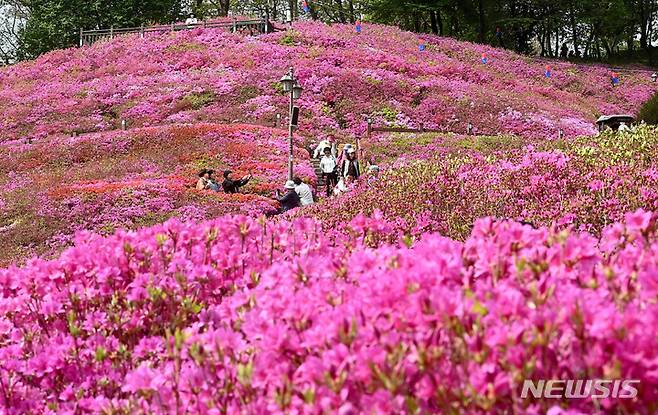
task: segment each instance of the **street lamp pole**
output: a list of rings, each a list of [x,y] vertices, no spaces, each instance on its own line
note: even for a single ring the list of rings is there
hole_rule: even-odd
[[[294,175],[293,172],[293,132],[294,124],[293,126],[294,103],[295,99],[299,99],[303,88],[299,84],[294,74],[294,69],[291,67],[286,75],[281,78],[281,82],[284,92],[289,92],[290,96],[289,105],[289,112],[288,139],[289,143],[288,156],[288,180],[292,180]]]
[[[289,143],[288,176],[288,180],[293,180],[293,126],[292,121],[293,123],[294,99],[294,87],[290,89],[289,117],[289,126],[288,137]],[[289,70],[289,75],[292,80],[294,85],[295,81],[294,74],[294,69],[291,67]]]

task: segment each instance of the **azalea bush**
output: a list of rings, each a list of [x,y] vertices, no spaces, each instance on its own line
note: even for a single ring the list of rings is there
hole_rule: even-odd
[[[44,254],[55,253],[71,243],[75,232],[84,230],[108,234],[120,228],[136,228],[161,223],[172,217],[188,220],[203,220],[229,213],[239,213],[257,216],[276,208],[277,204],[272,198],[275,189],[282,188],[286,178],[287,152],[287,133],[279,130],[243,125],[194,124],[147,128],[70,137],[52,137],[46,142],[4,144],[0,159],[0,198],[4,201],[0,206],[0,263],[38,253]],[[222,170],[230,168],[235,178],[251,173],[255,176],[239,196],[194,189],[200,168],[216,169],[216,180],[223,181]],[[315,176],[308,159],[308,151],[295,147],[296,173],[313,185]]]
[[[658,322],[658,287],[655,276],[658,243],[656,217],[640,209],[605,229],[600,240],[585,233],[560,232],[486,219],[477,222],[470,236],[463,244],[428,232],[417,244],[373,244],[394,228],[382,219],[357,218],[350,226],[350,232],[327,235],[316,221],[305,219],[275,223],[234,216],[194,225],[173,220],[159,226],[103,238],[88,234],[56,261],[34,260],[25,267],[0,270],[0,403],[12,413],[73,412],[136,413],[463,413],[541,413],[561,407],[586,412],[653,413],[656,409],[658,380],[651,374],[658,370],[654,328]],[[523,379],[640,379],[637,399],[519,400]]]
[[[365,179],[353,191],[334,200],[328,205],[316,206],[297,214],[316,217],[332,228],[340,227],[359,214],[371,215],[376,209],[401,232],[415,237],[430,229],[461,240],[469,235],[474,221],[486,216],[530,222],[536,225],[571,227],[598,235],[610,223],[621,220],[626,212],[641,208],[658,209],[658,164],[658,132],[654,127],[640,126],[627,134],[608,133],[593,137],[548,141],[525,141],[515,137],[493,137],[414,135],[405,138],[400,135],[367,144],[366,154],[377,154],[384,172],[377,180]]]
[[[418,51],[418,36],[392,27],[366,24],[359,36],[350,25],[328,25],[306,22],[294,24],[292,30],[259,36],[247,36],[218,29],[197,29],[141,38],[137,35],[117,38],[88,47],[51,52],[33,61],[0,69],[0,140],[43,139],[51,135],[105,131],[119,128],[123,118],[133,127],[196,122],[264,122],[273,124],[277,113],[287,116],[288,101],[278,82],[293,62],[305,91],[298,103],[301,108],[300,129],[305,134],[319,135],[342,128],[341,136],[363,135],[368,117],[372,117],[374,124],[434,128],[465,132],[469,120],[479,134],[511,133],[527,137],[556,137],[560,128],[569,136],[595,133],[594,121],[602,113],[633,113],[656,91],[648,73],[621,71],[621,83],[612,88],[608,69],[600,66],[585,66],[555,61],[551,79],[544,76],[545,64],[507,51],[424,34],[426,51]],[[481,63],[482,52],[488,55],[487,65]]]
[[[658,320],[658,168],[658,132],[644,125],[627,133],[594,135],[593,119],[603,112],[634,112],[656,87],[639,72],[623,73],[620,85],[611,87],[606,69],[555,62],[551,79],[542,76],[544,65],[508,52],[425,35],[426,52],[419,51],[417,36],[386,26],[364,25],[360,36],[349,26],[297,22],[291,30],[255,37],[203,29],[146,37],[121,37],[89,47],[53,52],[36,60],[0,70],[0,264],[9,266],[0,270],[0,409],[1,413],[212,414],[542,414],[618,413],[647,415],[658,411],[658,355],[655,330]],[[343,143],[364,135],[368,118],[381,125],[443,129],[445,134],[377,135],[360,141],[365,160],[379,163],[383,174],[375,179],[366,175],[346,194],[267,220],[263,214],[278,206],[270,196],[287,179],[287,131],[239,122],[271,124],[288,103],[278,81],[292,61],[303,86],[301,124],[293,144],[295,173],[313,186],[316,179],[306,146],[330,133]],[[520,399],[523,381],[545,379],[639,379],[635,399]],[[255,175],[242,194],[230,195],[194,189],[200,168],[232,169],[234,176]],[[473,122],[476,135],[462,135],[467,121]],[[129,131],[118,131],[122,119],[129,119]]]

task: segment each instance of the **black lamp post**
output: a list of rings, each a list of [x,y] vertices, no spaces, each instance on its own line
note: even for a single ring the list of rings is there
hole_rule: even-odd
[[[288,73],[282,77],[280,81],[285,92],[290,94],[289,111],[289,141],[288,180],[293,180],[293,124],[294,102],[295,100],[300,98],[303,90],[294,74],[294,70],[291,66]]]

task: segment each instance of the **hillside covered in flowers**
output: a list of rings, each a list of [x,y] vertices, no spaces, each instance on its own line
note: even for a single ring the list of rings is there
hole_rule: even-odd
[[[256,121],[273,123],[276,113],[285,113],[287,103],[277,81],[293,65],[306,91],[299,103],[302,110],[302,132],[317,134],[340,128],[342,136],[363,133],[368,116],[378,125],[423,126],[463,132],[469,120],[480,133],[506,132],[524,136],[554,137],[560,127],[569,136],[594,133],[593,122],[603,113],[635,113],[640,104],[650,98],[653,87],[648,73],[621,72],[621,83],[613,88],[610,81],[611,70],[601,66],[581,66],[557,61],[551,64],[551,78],[545,77],[545,64],[499,49],[427,35],[420,36],[387,26],[366,25],[358,36],[351,26],[298,23],[290,30],[254,37],[202,29],[140,39],[136,36],[123,37],[89,47],[51,52],[36,60],[0,70],[0,142],[30,138],[39,139],[50,135],[105,131],[118,128],[122,118],[135,127],[177,123]]]
[[[594,135],[593,121],[600,113],[635,112],[656,87],[639,72],[622,73],[621,84],[612,87],[605,67],[553,63],[551,77],[544,76],[544,65],[507,52],[425,35],[423,52],[417,36],[391,27],[366,25],[358,36],[349,26],[300,23],[287,31],[256,37],[200,29],[150,38],[126,37],[84,48],[59,51],[0,71],[0,265],[0,357],[0,413],[211,414],[655,414],[658,403],[658,128],[642,125],[625,132]],[[380,166],[381,175],[363,177],[349,192],[273,219],[263,215],[278,205],[270,196],[286,181],[287,131],[268,127],[287,104],[277,81],[292,63],[303,82],[302,123],[294,138],[295,173],[314,186],[316,178],[307,148],[330,133],[343,143],[363,135],[368,117],[376,124],[444,129],[444,133],[380,134],[361,141],[366,157]],[[630,398],[520,398],[523,381],[545,379],[637,380],[637,396]],[[240,195],[194,189],[195,177],[202,167],[255,175]],[[463,135],[467,121],[474,123],[476,135]],[[118,131],[121,119],[129,119],[129,131]]]

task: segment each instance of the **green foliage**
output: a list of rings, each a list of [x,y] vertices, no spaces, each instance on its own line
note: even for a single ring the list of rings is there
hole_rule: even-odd
[[[299,36],[299,33],[294,30],[288,30],[284,36],[280,39],[279,44],[287,46],[294,46],[296,43]]]
[[[178,44],[169,46],[167,49],[168,52],[178,53],[182,52],[195,51],[201,51],[206,50],[207,46],[199,43],[193,42],[185,42]]]
[[[651,99],[643,104],[640,110],[638,115],[638,119],[648,124],[654,125],[658,124],[658,94],[655,94]]]
[[[501,136],[468,136],[457,139],[454,144],[454,148],[460,148],[468,150],[473,150],[484,154],[488,154],[494,151],[507,151],[520,148],[524,145],[523,139],[517,136],[511,135],[503,135]]]
[[[251,85],[245,85],[240,88],[238,95],[239,102],[244,103],[251,99],[260,96],[260,91],[257,86]]]
[[[215,96],[214,92],[210,91],[205,91],[198,93],[196,92],[189,94],[182,99],[184,106],[197,110],[215,101]]]
[[[381,109],[373,114],[375,116],[380,116],[384,118],[387,122],[392,123],[396,121],[397,119],[398,111],[386,105],[384,105],[380,108]]]
[[[638,163],[647,164],[654,160],[658,157],[658,128],[651,126],[641,125],[628,132],[623,133],[611,132],[606,132],[596,137],[583,137],[576,139],[566,151],[576,155],[596,167],[617,164],[633,164]]]
[[[29,11],[29,16],[20,40],[19,59],[31,59],[50,50],[72,46],[78,43],[80,29],[140,26],[141,24],[158,23],[167,23],[181,19],[184,4],[179,0],[118,0],[110,2],[103,0],[45,0],[24,2]]]
[[[415,134],[402,133],[398,134],[392,134],[390,140],[368,143],[368,152],[377,155],[379,162],[389,162],[394,160],[415,148],[427,146],[443,138],[442,136],[433,133]]]

